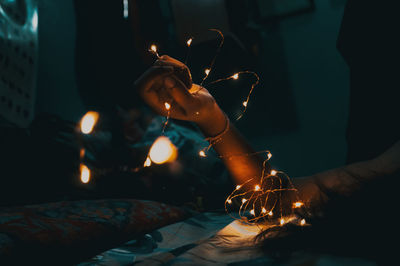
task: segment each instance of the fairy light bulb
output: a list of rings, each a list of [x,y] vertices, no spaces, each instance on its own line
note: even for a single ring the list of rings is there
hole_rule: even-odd
[[[293,205],[294,208],[299,208],[303,206],[303,203],[301,202],[295,202]]]
[[[260,190],[260,186],[258,185],[255,186],[255,191],[259,191]]]
[[[226,201],[230,204],[233,202],[231,201],[233,200],[229,199]]]
[[[241,104],[245,107],[247,107],[248,103],[249,102],[245,101]]]
[[[148,157],[147,157],[144,163],[144,167],[148,167],[151,166],[151,159]]]
[[[267,155],[268,160],[270,160],[272,157],[272,155],[269,151]]]
[[[80,179],[82,183],[87,184],[90,180],[90,174],[91,176],[90,170],[86,165],[82,164],[80,166]]]
[[[199,156],[202,157],[206,157],[206,155],[204,151],[202,150],[200,151],[199,152]]]
[[[239,78],[239,74],[237,73],[233,75],[232,78],[236,80]]]
[[[191,46],[193,39],[191,38],[187,40],[187,45],[188,47]]]
[[[282,217],[282,219],[280,219],[280,225],[282,225],[286,222],[285,221]]]
[[[157,46],[154,44],[153,43],[150,47],[149,51],[153,53],[153,54],[157,56],[157,58],[160,58],[160,55],[159,57]]]
[[[207,68],[208,69],[204,69],[206,70],[204,71],[207,76],[208,76],[211,70]]]
[[[165,102],[164,105],[166,110],[169,111],[171,109],[171,105],[167,102]]]
[[[80,124],[81,132],[84,134],[90,134],[93,130],[99,118],[99,113],[94,111],[88,111],[82,118]]]
[[[255,215],[255,212],[253,208],[250,212],[252,215]]]
[[[157,164],[161,164],[174,161],[176,159],[177,155],[177,149],[173,143],[168,138],[164,136],[160,136],[153,144],[150,149],[149,156],[152,162],[153,162]]]
[[[271,176],[275,176],[277,173],[277,171],[275,170],[271,170],[270,174]]]
[[[266,214],[265,213],[268,211],[264,208],[262,208],[262,213]]]
[[[306,220],[304,219],[303,218],[300,222],[300,225],[304,226],[306,224]]]
[[[86,153],[84,148],[80,149],[80,159],[83,159],[85,157],[85,153]]]
[[[273,216],[273,212],[271,210],[268,214],[269,216]]]
[[[242,203],[244,203],[248,200],[247,199],[243,198],[242,201]]]
[[[236,190],[239,190],[241,187],[241,185],[237,185],[236,188]]]

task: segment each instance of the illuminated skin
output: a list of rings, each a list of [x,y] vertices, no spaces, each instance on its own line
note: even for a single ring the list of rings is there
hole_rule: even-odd
[[[189,91],[176,74],[176,69],[190,73],[188,68],[182,63],[168,56],[161,56],[154,65],[135,83],[140,94],[146,103],[161,115],[166,116],[168,112],[165,108],[165,102],[171,103],[170,116],[172,118],[195,122],[206,137],[215,137],[225,130],[227,118],[212,96],[206,89],[193,84]],[[356,163],[303,178],[295,178],[294,182],[299,191],[299,197],[309,210],[318,210],[328,198],[319,188],[317,183],[332,192],[344,195],[349,195],[357,188],[358,180],[372,180],[393,174],[400,170],[400,142],[399,142],[383,154],[372,160]],[[257,156],[229,156],[240,154],[250,154],[255,152],[231,123],[228,131],[221,136],[221,140],[213,145],[214,150],[218,152],[231,175],[237,184],[243,184],[251,178],[261,176],[263,159]],[[247,185],[253,187],[258,184],[249,181]],[[267,171],[271,170],[267,163]]]

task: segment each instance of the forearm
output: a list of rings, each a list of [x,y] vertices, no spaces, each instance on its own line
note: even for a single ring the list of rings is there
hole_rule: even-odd
[[[383,182],[385,179],[394,175],[400,173],[400,142],[398,142],[381,155],[371,160],[364,161],[351,164],[345,166],[320,173],[314,175],[313,178],[318,179],[319,183],[324,187],[330,191],[345,195],[351,195],[356,190],[361,188],[365,184],[382,179]]]
[[[258,182],[263,170],[263,160],[260,155],[254,153],[254,151],[246,140],[238,131],[233,124],[228,121],[229,125],[227,123],[227,118],[223,112],[218,108],[216,108],[215,116],[202,123],[198,123],[198,126],[206,137],[213,137],[224,131],[227,125],[228,126],[228,130],[221,135],[218,141],[212,142],[211,143],[214,149],[220,156],[234,180],[238,184],[242,184],[246,182],[250,185]],[[266,164],[267,172],[269,169],[269,164]]]

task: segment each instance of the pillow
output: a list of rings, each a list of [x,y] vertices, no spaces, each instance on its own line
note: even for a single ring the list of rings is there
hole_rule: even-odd
[[[114,200],[68,201],[35,205],[0,209],[0,265],[7,261],[11,264],[17,264],[38,262],[42,264],[49,263],[56,265],[72,264],[94,256],[104,251],[119,245],[136,237],[164,226],[187,218],[189,214],[183,209],[156,202],[130,199],[112,199]]]

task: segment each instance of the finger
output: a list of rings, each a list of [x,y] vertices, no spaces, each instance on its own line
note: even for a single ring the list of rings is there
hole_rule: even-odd
[[[194,97],[193,99],[193,97],[188,90],[184,83],[177,78],[173,76],[169,76],[165,78],[164,83],[166,88],[170,93],[170,94],[177,103],[184,108],[186,108],[193,104]]]
[[[159,59],[153,64],[156,66],[171,66],[178,69],[187,69],[187,66],[182,63],[178,63],[164,60],[160,59]]]
[[[161,60],[175,64],[183,66],[184,66],[186,65],[182,62],[167,55],[164,55],[160,57]]]
[[[154,66],[150,68],[134,83],[135,86],[141,93],[147,90],[153,86],[159,79],[160,78],[165,76],[173,72],[173,67],[169,66]]]

